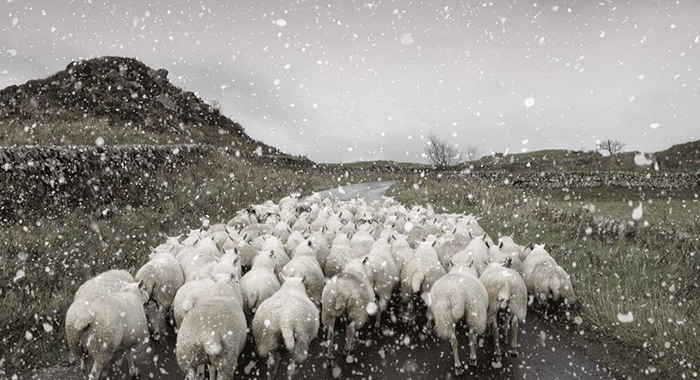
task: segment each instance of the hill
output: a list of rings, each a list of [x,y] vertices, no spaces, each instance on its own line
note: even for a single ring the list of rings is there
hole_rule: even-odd
[[[31,80],[21,85],[12,85],[0,91],[0,145],[80,145],[91,144],[98,137],[111,144],[142,144],[203,143],[218,146],[235,146],[248,152],[260,147],[267,153],[280,154],[277,150],[251,138],[246,134],[242,126],[225,116],[217,109],[209,105],[192,92],[174,86],[168,79],[168,71],[164,69],[154,70],[136,59],[120,57],[101,57],[92,59],[72,62],[66,68],[45,79]]]
[[[595,151],[584,151],[558,150],[554,149],[504,155],[499,153],[492,156],[485,156],[478,160],[458,165],[460,169],[470,168],[475,171],[486,170],[508,171],[514,173],[537,172],[609,171],[635,171],[640,172],[655,171],[655,164],[640,166],[635,163],[635,156],[639,152],[628,152],[620,153],[614,156],[604,156]],[[650,161],[658,163],[659,171],[678,172],[700,172],[700,140],[681,144],[675,145],[666,150],[645,155]]]

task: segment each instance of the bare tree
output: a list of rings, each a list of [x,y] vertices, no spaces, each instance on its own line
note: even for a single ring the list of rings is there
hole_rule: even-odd
[[[608,139],[610,140],[602,141],[598,146],[598,150],[608,151],[611,157],[622,151],[626,145],[626,144],[620,141],[616,140],[612,140]]]
[[[441,139],[433,134],[428,135],[428,142],[425,148],[425,152],[431,164],[439,168],[444,168],[458,163],[460,159],[460,152],[446,141]]]
[[[479,157],[479,151],[478,147],[470,145],[467,145],[464,149],[462,154],[462,158],[467,161],[474,161],[478,159]]]

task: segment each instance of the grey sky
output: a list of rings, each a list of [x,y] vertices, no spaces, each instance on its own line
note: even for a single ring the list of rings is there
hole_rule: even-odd
[[[44,1],[0,0],[0,87],[46,76],[65,67],[72,60],[102,55],[134,56],[151,66],[169,68],[171,81],[208,99],[218,99],[227,115],[240,122],[251,136],[295,154],[306,154],[313,160],[328,162],[380,159],[420,161],[427,133],[435,133],[455,143],[479,145],[481,153],[555,148],[592,149],[598,139],[614,138],[626,141],[630,150],[656,151],[700,136],[700,1],[439,1],[297,1],[227,0],[199,2],[150,1]]]

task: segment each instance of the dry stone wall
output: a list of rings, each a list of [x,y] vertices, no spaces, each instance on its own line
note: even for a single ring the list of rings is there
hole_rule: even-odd
[[[142,178],[157,170],[185,164],[212,151],[211,147],[194,145],[154,146],[142,145],[83,147],[0,147],[0,222],[10,222],[23,218],[27,213],[39,211],[42,215],[49,214],[64,207],[73,207],[87,205],[93,207],[103,203],[107,203],[123,194],[134,194],[134,189],[138,189]]]
[[[461,173],[466,177],[473,177],[493,180],[500,183],[521,187],[556,188],[570,187],[575,188],[587,188],[607,186],[658,188],[672,189],[693,188],[700,188],[700,175],[689,173],[649,173],[627,172],[567,172],[563,173],[555,172],[528,173],[516,174],[502,172],[483,172]]]

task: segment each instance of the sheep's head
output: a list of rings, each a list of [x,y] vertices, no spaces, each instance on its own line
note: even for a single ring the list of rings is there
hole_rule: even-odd
[[[144,305],[149,302],[150,298],[150,292],[153,289],[148,289],[148,286],[144,280],[141,281],[125,285],[122,291],[129,292],[138,295],[139,298]]]

